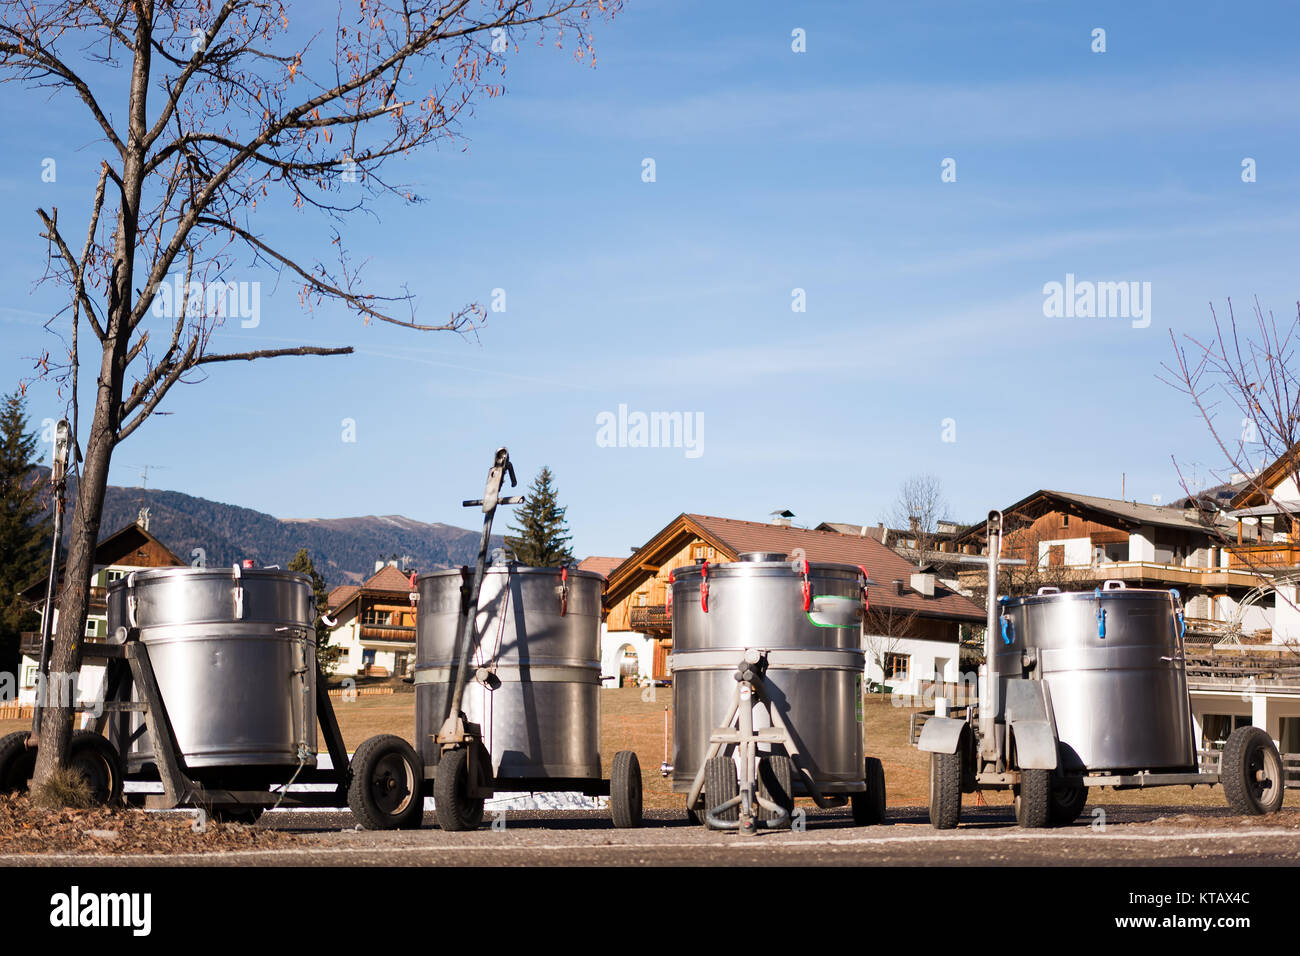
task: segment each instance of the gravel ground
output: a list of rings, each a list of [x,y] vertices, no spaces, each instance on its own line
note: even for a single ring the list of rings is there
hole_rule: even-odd
[[[809,811],[803,832],[780,832],[751,837],[712,832],[688,824],[680,812],[647,811],[646,825],[638,830],[614,830],[603,811],[509,811],[499,818],[503,825],[468,833],[443,833],[429,814],[422,830],[393,832],[358,831],[349,813],[304,811],[269,813],[255,829],[280,831],[298,836],[292,845],[187,851],[180,847],[169,853],[0,855],[0,865],[64,865],[71,863],[113,866],[197,864],[225,866],[302,865],[416,866],[657,865],[986,865],[1243,866],[1300,864],[1300,810],[1288,808],[1274,817],[1242,819],[1217,808],[1140,807],[1102,804],[1103,816],[1093,816],[1091,806],[1074,826],[1044,831],[1018,829],[1008,807],[965,809],[961,828],[941,832],[930,828],[924,807],[892,808],[887,826],[855,827],[847,811]]]

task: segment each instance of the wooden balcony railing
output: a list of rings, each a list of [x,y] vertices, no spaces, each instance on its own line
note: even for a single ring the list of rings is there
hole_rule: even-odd
[[[672,623],[671,614],[667,612],[666,605],[652,605],[648,606],[633,607],[630,610],[630,624],[633,629],[646,629],[661,630],[670,629]]]
[[[388,626],[368,625],[362,624],[360,631],[361,640],[399,642],[413,643],[416,638],[416,629],[412,626]]]
[[[1233,546],[1229,552],[1229,569],[1249,569],[1263,567],[1291,567],[1300,565],[1300,544],[1270,544]]]
[[[22,632],[20,636],[20,653],[25,656],[35,659],[39,659],[41,640],[41,636],[40,632]]]

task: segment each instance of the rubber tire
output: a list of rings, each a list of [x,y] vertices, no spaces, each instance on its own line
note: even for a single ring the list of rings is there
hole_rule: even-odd
[[[705,800],[707,812],[739,796],[739,784],[735,762],[729,757],[715,757],[706,762],[705,785]],[[716,815],[720,820],[733,822],[739,820],[739,805]]]
[[[434,791],[435,808],[440,828],[448,832],[459,832],[477,830],[482,823],[484,812],[484,802],[483,798],[471,799],[467,796],[468,781],[468,752],[463,749],[452,749],[442,755],[435,774]]]
[[[642,820],[642,779],[638,756],[632,751],[620,751],[615,754],[610,779],[610,799],[609,803],[614,827],[622,829],[640,827]]]
[[[0,739],[0,793],[26,792],[35,766],[36,748],[26,748],[26,740],[30,735],[28,731],[19,731],[11,733]]]
[[[794,765],[790,757],[783,755],[773,755],[760,758],[758,765],[758,794],[784,808],[787,814],[792,814],[794,807]],[[778,813],[768,810],[760,805],[759,812],[759,820],[773,820],[779,817]]]
[[[958,753],[932,753],[930,763],[929,819],[933,828],[942,830],[956,828],[960,821],[962,798],[962,755]]]
[[[1021,782],[1015,789],[1015,811],[1017,821],[1021,827],[1029,829],[1042,829],[1051,826],[1052,785],[1053,771],[1044,769],[1021,769],[1020,774]]]
[[[118,806],[122,803],[124,784],[122,764],[118,750],[102,735],[92,730],[81,730],[73,733],[69,742],[68,763],[70,769],[79,769],[92,789],[91,799],[94,805]]]
[[[417,829],[422,825],[424,810],[423,782],[424,772],[422,760],[409,743],[397,735],[379,735],[368,739],[359,746],[350,763],[347,793],[348,805],[357,821],[367,830]]]
[[[877,758],[867,757],[865,763],[865,782],[867,787],[866,792],[851,794],[852,813],[855,824],[862,826],[872,826],[884,824],[886,816],[886,792],[884,771],[882,762]]]
[[[1072,824],[1083,811],[1088,799],[1088,788],[1081,785],[1075,786],[1065,782],[1058,775],[1054,775],[1050,804],[1050,821],[1052,826],[1062,826]]]
[[[1253,726],[1239,727],[1232,733],[1225,744],[1221,760],[1220,778],[1229,806],[1236,812],[1243,815],[1261,815],[1273,813],[1281,808],[1285,793],[1285,773],[1277,748],[1265,730]],[[1269,786],[1261,786],[1255,777],[1257,770],[1265,773]]]

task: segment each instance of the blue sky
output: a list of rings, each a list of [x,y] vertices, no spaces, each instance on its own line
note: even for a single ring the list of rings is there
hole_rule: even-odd
[[[400,169],[428,202],[378,206],[380,221],[355,219],[345,239],[377,292],[409,284],[428,320],[505,288],[507,305],[474,340],[363,324],[336,307],[304,315],[289,282],[277,290],[264,272],[260,327],[222,329],[221,346],[239,350],[302,343],[355,345],[357,355],[214,367],[205,383],[174,388],[157,417],[116,451],[112,481],[135,486],[142,464],[152,465],[148,483],[291,517],[395,513],[464,525],[475,521],[458,503],[478,493],[494,447],[508,444],[523,481],[547,463],[557,477],[579,554],[624,554],[684,509],[758,521],[787,506],[799,522],[879,520],[908,475],[939,474],[956,520],[973,520],[1042,486],[1116,497],[1171,499],[1180,492],[1171,454],[1206,476],[1222,462],[1190,403],[1156,378],[1175,334],[1205,335],[1211,302],[1246,309],[1253,295],[1284,318],[1294,314],[1300,229],[1300,94],[1292,40],[1300,19],[1290,4],[1064,3],[716,4],[629,1],[624,14],[598,31],[596,69],[527,43],[509,65],[506,97],[482,103],[464,126],[468,149],[423,152]],[[4,390],[31,373],[31,356],[55,344],[40,324],[58,300],[54,288],[32,288],[44,265],[34,207],[57,205],[69,222],[84,222],[101,147],[78,104],[0,87],[0,121],[10,133],[0,165],[0,275],[8,292],[0,311]],[[1070,273],[1081,279],[1151,282],[1151,325],[1139,329],[1123,318],[1044,318],[1042,286]],[[702,455],[675,449],[597,447],[595,416],[625,406],[703,415]],[[258,225],[302,256],[330,255],[317,219],[274,209]],[[34,418],[62,412],[51,386],[31,386]],[[59,159],[57,182],[41,183],[41,158]],[[807,53],[791,52],[792,29],[806,30]],[[1256,160],[1257,182],[1241,182],[1242,158]],[[941,161],[956,160],[957,182],[940,182]],[[807,312],[791,312],[792,289],[806,290]],[[1106,53],[1090,51],[1095,27],[1106,29]],[[356,442],[341,441],[343,418],[356,420]],[[656,182],[641,181],[645,157],[656,161]],[[947,418],[955,420],[956,442],[940,440]]]

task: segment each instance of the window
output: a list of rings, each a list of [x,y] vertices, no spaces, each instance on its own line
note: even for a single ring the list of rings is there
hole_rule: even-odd
[[[370,608],[363,611],[362,625],[379,626],[391,626],[392,622],[392,612]]]
[[[89,637],[93,637],[97,635],[97,621],[93,618],[88,618],[86,622],[85,632],[85,636]]]
[[[1232,715],[1204,714],[1202,720],[1202,748],[1208,750],[1222,750],[1230,734],[1240,727],[1251,725],[1250,717],[1243,715]]]
[[[884,672],[887,680],[909,680],[910,655],[896,654],[891,653],[884,656]]]
[[[25,667],[23,673],[23,688],[30,688],[34,687],[36,683],[36,677],[39,665],[35,664],[30,664]]]
[[[1279,739],[1279,751],[1286,754],[1300,754],[1300,717],[1281,717],[1280,722]]]
[[[128,572],[117,569],[108,569],[106,572],[106,582],[110,584],[122,578],[126,577]]]

